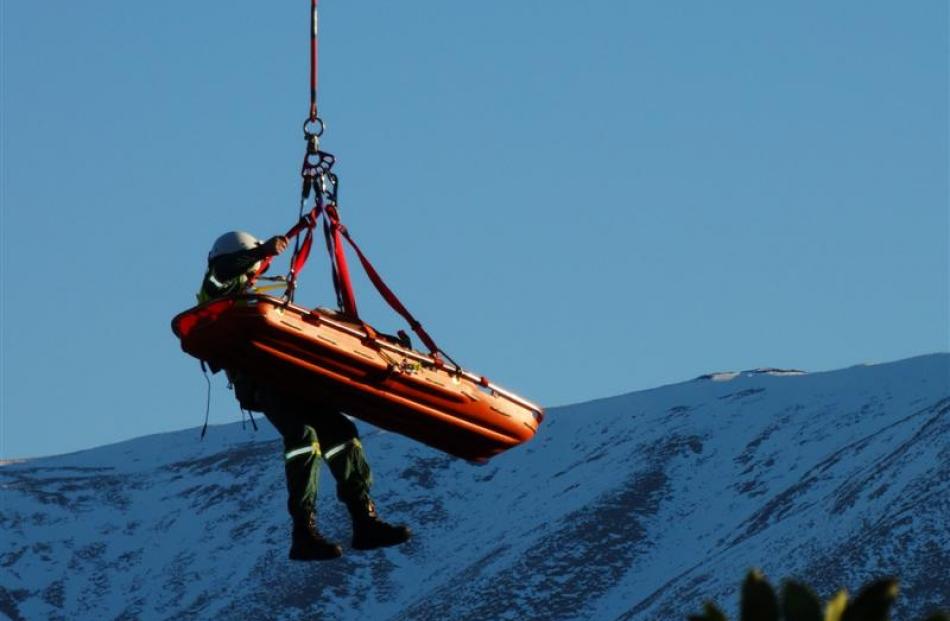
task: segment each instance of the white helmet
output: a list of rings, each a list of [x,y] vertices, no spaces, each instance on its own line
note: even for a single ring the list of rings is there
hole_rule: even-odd
[[[209,262],[219,256],[243,250],[249,250],[261,245],[262,242],[250,234],[242,231],[231,231],[220,236],[214,243],[208,255]]]

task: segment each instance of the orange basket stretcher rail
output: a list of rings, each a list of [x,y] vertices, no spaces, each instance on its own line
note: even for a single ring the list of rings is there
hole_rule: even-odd
[[[239,295],[216,300],[185,311],[174,318],[171,325],[185,352],[216,367],[242,371],[265,380],[305,402],[319,406],[328,404],[350,415],[466,460],[483,462],[532,438],[545,415],[542,408],[469,372],[378,336],[373,329],[332,310],[303,308],[267,295]]]

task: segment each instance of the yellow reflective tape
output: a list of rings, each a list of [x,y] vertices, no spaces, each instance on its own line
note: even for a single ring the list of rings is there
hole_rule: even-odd
[[[279,283],[277,284],[267,285],[253,288],[253,292],[260,292],[260,293],[278,289],[286,288],[286,283]]]
[[[289,460],[302,455],[311,455],[320,456],[321,453],[318,442],[314,441],[311,445],[295,449],[285,453],[285,460]]]
[[[331,459],[341,451],[345,449],[347,445],[351,444],[355,447],[360,448],[361,444],[358,438],[355,438],[340,444],[330,449],[324,454],[324,458],[327,460]]]

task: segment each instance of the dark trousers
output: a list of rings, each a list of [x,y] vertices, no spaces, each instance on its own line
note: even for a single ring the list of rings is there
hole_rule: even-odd
[[[284,459],[288,493],[288,510],[294,519],[305,519],[315,509],[321,461],[326,461],[337,484],[337,496],[344,503],[368,504],[372,477],[355,425],[345,416],[335,409],[315,407],[304,403],[266,384],[257,382],[237,374],[231,374],[235,393],[242,407],[263,413],[283,437]]]

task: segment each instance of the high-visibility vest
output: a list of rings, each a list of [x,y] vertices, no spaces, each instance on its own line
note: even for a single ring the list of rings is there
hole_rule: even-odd
[[[246,273],[232,279],[223,281],[218,280],[215,276],[212,268],[209,267],[202,282],[200,290],[196,295],[198,303],[201,304],[220,297],[242,292],[247,288],[250,279]]]

